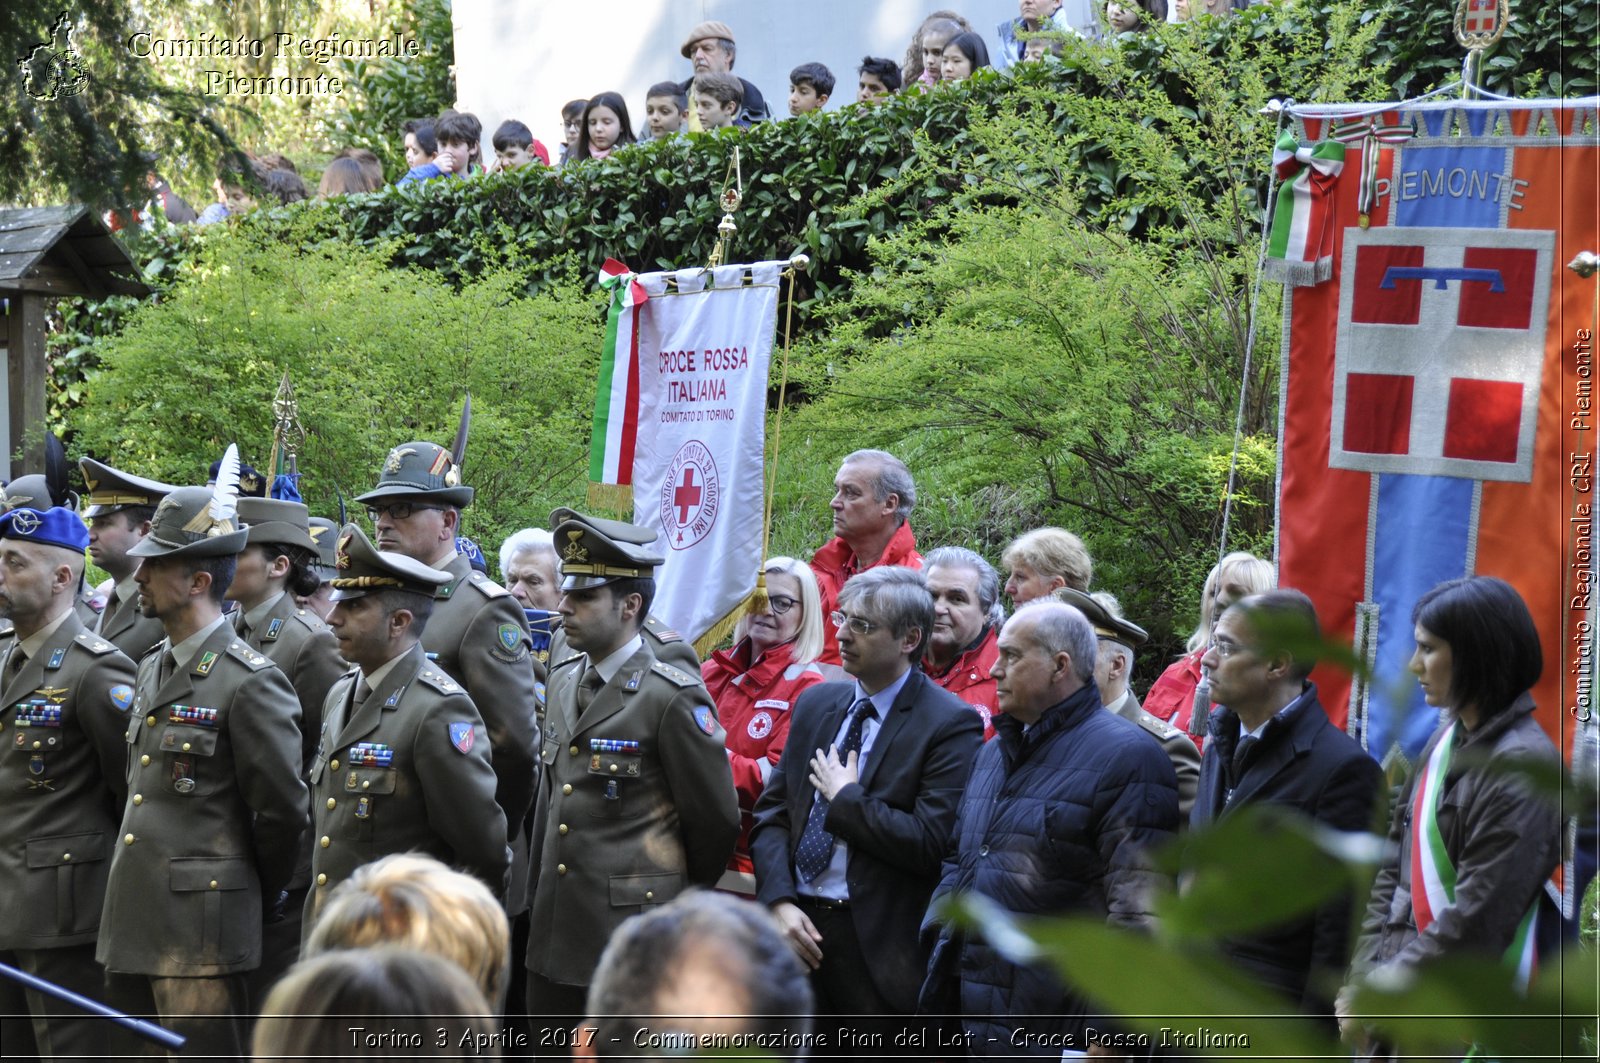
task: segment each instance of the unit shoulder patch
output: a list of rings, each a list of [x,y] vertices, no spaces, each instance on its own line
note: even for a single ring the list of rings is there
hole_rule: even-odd
[[[274,666],[270,659],[255,650],[241,640],[235,638],[229,644],[227,648],[229,655],[243,662],[253,671],[258,671]]]
[[[116,650],[115,646],[108,641],[88,631],[84,631],[77,634],[74,641],[92,653],[98,655],[108,654]]]
[[[431,668],[422,668],[418,674],[418,680],[428,686],[442,693],[449,695],[464,695],[465,691],[455,680],[441,671]]]
[[[659,661],[652,663],[652,670],[664,677],[679,687],[688,687],[698,685],[701,681],[700,676],[692,676],[672,665]]]

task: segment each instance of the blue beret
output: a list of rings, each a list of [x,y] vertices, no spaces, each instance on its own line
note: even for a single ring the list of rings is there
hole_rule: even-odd
[[[82,552],[89,546],[89,532],[84,522],[74,511],[61,507],[54,507],[43,511],[27,508],[17,508],[0,515],[0,538],[32,542]]]

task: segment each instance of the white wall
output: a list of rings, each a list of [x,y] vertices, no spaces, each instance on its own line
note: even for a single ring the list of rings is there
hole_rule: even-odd
[[[458,108],[476,113],[485,126],[485,150],[497,124],[510,117],[525,122],[556,158],[562,137],[559,110],[566,101],[612,89],[623,94],[636,132],[644,125],[644,95],[649,86],[663,79],[681,81],[693,75],[691,64],[678,53],[690,30],[704,20],[722,20],[733,30],[738,48],[734,71],[758,86],[776,117],[787,117],[788,72],[804,62],[822,61],[839,81],[827,110],[854,102],[859,62],[867,54],[901,61],[914,31],[926,15],[943,7],[962,12],[994,49],[996,25],[1019,12],[1016,0],[603,0],[453,0]]]

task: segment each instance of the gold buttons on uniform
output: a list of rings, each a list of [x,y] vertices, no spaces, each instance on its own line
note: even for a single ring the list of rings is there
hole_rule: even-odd
[[[562,791],[563,795],[570,795],[572,792],[572,788],[571,784],[563,784]]]
[[[218,880],[212,879],[209,883],[209,888],[214,890],[218,888],[219,886]]]
[[[124,840],[125,845],[133,845],[136,837],[131,833],[125,835]]]
[[[182,746],[182,751],[186,752],[191,750],[191,743],[185,742]]]
[[[35,740],[33,744],[32,748],[37,749],[42,748],[42,742]]]
[[[558,831],[560,835],[564,836],[568,833],[569,827],[565,824],[560,824],[558,827]]]
[[[361,783],[361,789],[368,789],[370,786],[370,780],[363,780]]]
[[[322,836],[319,842],[320,846],[325,849],[331,845],[331,840],[329,836]]]
[[[148,766],[150,762],[150,756],[147,754],[141,756],[140,761],[141,766]]]
[[[339,762],[336,758],[330,761],[330,769],[336,772],[339,768]]]
[[[327,882],[327,876],[325,873],[317,875],[317,886],[325,886]]]
[[[333,810],[336,806],[336,799],[329,797],[326,803],[327,810]]]
[[[654,899],[654,895],[653,891],[646,891],[645,896],[645,901],[651,901]]]
[[[569,754],[573,756],[577,756],[579,752],[579,747],[575,744],[569,747]]]
[[[156,715],[152,714],[146,717],[146,724],[153,727],[156,723]]]
[[[63,862],[69,862],[72,858],[72,854],[69,852],[64,853],[62,858]]]
[[[567,868],[565,864],[558,864],[557,869],[557,873],[564,876],[567,872]]]
[[[616,773],[618,770],[618,766],[615,762],[609,765],[609,771],[612,773]]]
[[[132,803],[136,806],[141,805],[143,800],[141,794],[134,794],[132,798]]]

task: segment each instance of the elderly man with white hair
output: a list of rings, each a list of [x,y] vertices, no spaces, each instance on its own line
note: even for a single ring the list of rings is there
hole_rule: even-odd
[[[499,551],[500,567],[505,586],[524,608],[554,611],[561,597],[558,559],[550,531],[538,528],[522,528],[504,540]]]
[[[918,1004],[919,1013],[959,1015],[969,1044],[1051,1045],[1051,1055],[1097,1048],[1088,1000],[1041,964],[1024,964],[975,935],[962,935],[939,925],[932,914],[946,895],[975,892],[1017,916],[1072,914],[1103,919],[1111,926],[1142,928],[1151,924],[1151,896],[1163,877],[1149,865],[1148,851],[1173,837],[1178,825],[1178,792],[1173,767],[1159,745],[1133,723],[1104,710],[1093,678],[1098,650],[1095,630],[1080,610],[1054,600],[1041,600],[1022,607],[1001,629],[994,668],[1001,714],[994,717],[998,736],[979,751],[959,808],[955,834],[923,928],[922,941],[931,948],[928,973]]]

